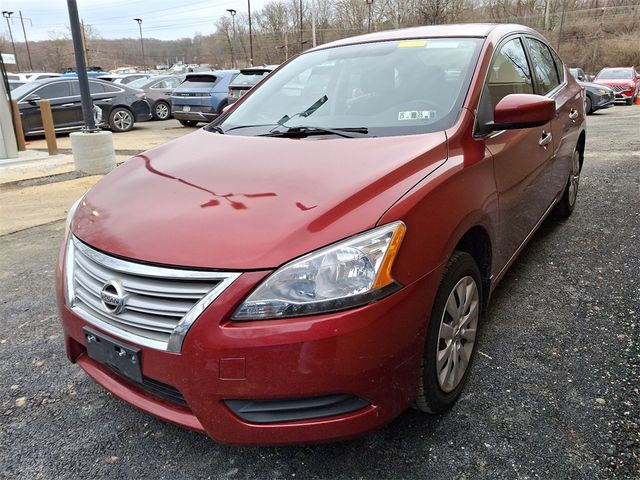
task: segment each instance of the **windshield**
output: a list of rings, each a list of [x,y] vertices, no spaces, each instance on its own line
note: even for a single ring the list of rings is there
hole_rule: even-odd
[[[150,78],[146,77],[142,78],[140,78],[132,81],[127,84],[127,86],[132,88],[139,89],[143,89],[146,85],[152,81]]]
[[[265,76],[270,72],[264,71],[256,71],[254,72],[242,72],[236,76],[229,86],[230,88],[237,87],[248,86],[252,86],[256,84]]]
[[[459,39],[420,39],[378,42],[324,49],[303,54],[266,79],[246,100],[214,124],[216,128],[230,134],[247,135],[264,135],[276,128],[314,127],[336,129],[352,128],[366,129],[369,136],[408,135],[448,129],[456,120],[474,70],[482,40],[473,38]]]
[[[40,84],[29,83],[25,83],[25,84],[19,86],[12,90],[11,91],[11,97],[14,99],[19,99],[31,91]]]
[[[624,80],[629,79],[633,79],[632,71],[628,69],[623,69],[625,70],[619,69],[621,70],[604,70],[600,72],[596,78],[599,79],[620,79]]]

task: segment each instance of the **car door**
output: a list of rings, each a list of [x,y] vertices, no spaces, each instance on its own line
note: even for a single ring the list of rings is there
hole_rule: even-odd
[[[102,123],[107,122],[107,118],[114,104],[117,103],[116,98],[118,95],[124,91],[118,84],[111,84],[93,80],[89,82],[90,91],[92,99],[94,105],[99,107],[102,111]]]
[[[58,129],[69,127],[73,125],[72,120],[73,111],[72,110],[73,98],[71,92],[70,81],[57,81],[45,84],[35,90],[20,102],[29,104],[20,108],[24,113],[23,117],[29,133],[34,133],[43,131],[43,126],[40,108],[37,101],[33,102],[29,99],[37,98],[50,101],[53,119],[55,128]]]
[[[499,131],[494,132],[485,138],[486,149],[493,155],[495,181],[497,186],[499,206],[498,245],[498,265],[505,265],[525,240],[540,218],[544,213],[546,200],[540,190],[546,169],[553,153],[553,144],[550,123],[539,127]],[[535,93],[529,60],[521,36],[516,36],[503,41],[496,49],[486,81],[478,112],[479,123],[484,124],[493,120],[493,110],[501,99],[510,94],[531,94]]]
[[[563,190],[566,184],[579,134],[579,117],[584,115],[584,105],[580,87],[572,88],[565,75],[564,65],[555,52],[547,45],[538,39],[527,35],[525,42],[532,62],[536,93],[555,100],[556,106],[556,116],[551,122],[551,131],[553,138],[553,154],[550,159],[549,164],[543,174],[543,180],[540,184],[540,188],[544,191],[544,204],[549,205]]]

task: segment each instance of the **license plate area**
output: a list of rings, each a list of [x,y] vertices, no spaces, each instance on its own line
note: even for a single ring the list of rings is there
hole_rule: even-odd
[[[88,356],[92,359],[114,370],[118,373],[137,383],[142,383],[143,379],[141,367],[141,349],[126,345],[115,339],[108,337],[89,328],[85,327],[83,333]]]

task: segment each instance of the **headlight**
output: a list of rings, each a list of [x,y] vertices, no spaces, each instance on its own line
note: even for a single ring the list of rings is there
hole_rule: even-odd
[[[83,195],[75,201],[71,206],[68,211],[66,219],[65,228],[65,238],[67,238],[70,232],[70,230],[71,222],[75,213],[77,209],[84,197],[84,195]]]
[[[274,319],[330,312],[367,304],[395,291],[400,285],[391,277],[391,269],[407,227],[403,222],[394,222],[342,241],[301,257],[283,266],[265,280],[240,306],[233,315],[232,320],[251,320]]]
[[[597,90],[599,94],[603,95],[608,93],[608,91],[603,89],[599,89]]]

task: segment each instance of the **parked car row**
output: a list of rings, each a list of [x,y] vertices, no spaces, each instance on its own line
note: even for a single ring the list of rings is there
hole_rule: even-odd
[[[58,133],[78,129],[84,124],[79,86],[79,81],[73,78],[60,77],[53,79],[39,80],[25,83],[11,91],[12,98],[17,100],[25,136],[44,134],[40,109],[39,100],[50,100],[55,129]],[[152,118],[151,109],[144,92],[124,85],[119,85],[97,79],[91,78],[89,82],[90,93],[95,106],[99,107],[98,123],[116,132],[122,132],[131,130],[135,122],[147,121]]]
[[[594,78],[592,82],[589,81],[590,77],[580,68],[573,68],[569,69],[572,75],[585,90],[585,109],[588,114],[592,113],[597,110],[613,106],[615,102],[623,102],[627,105],[632,105],[640,94],[640,73],[637,72],[634,67],[617,67],[613,68],[603,68]]]

